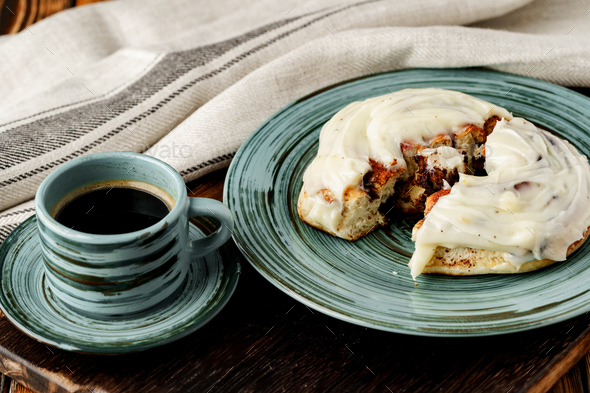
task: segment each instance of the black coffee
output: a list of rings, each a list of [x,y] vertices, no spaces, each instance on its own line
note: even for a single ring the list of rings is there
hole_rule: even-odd
[[[61,210],[56,218],[58,222],[70,228],[83,232],[95,234],[119,234],[131,232],[146,228],[156,223],[166,216],[169,212],[167,205],[157,197],[147,192],[130,188],[118,187],[96,190],[82,195],[71,201]]]

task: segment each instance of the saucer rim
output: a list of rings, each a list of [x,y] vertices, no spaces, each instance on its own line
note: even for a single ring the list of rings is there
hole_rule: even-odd
[[[155,339],[151,341],[137,340],[141,343],[124,345],[113,343],[104,344],[72,345],[65,342],[58,342],[35,332],[15,319],[11,314],[13,308],[7,307],[6,294],[4,290],[4,279],[3,275],[6,251],[11,245],[17,241],[20,233],[36,222],[37,218],[34,213],[14,229],[4,240],[0,246],[0,309],[9,322],[22,333],[43,344],[59,349],[75,353],[95,355],[120,355],[140,352],[165,345],[185,337],[200,329],[212,320],[227,304],[235,292],[241,274],[240,253],[238,248],[229,241],[217,249],[212,251],[218,253],[223,248],[227,254],[226,258],[220,255],[223,261],[229,263],[230,267],[227,272],[222,274],[222,284],[228,280],[226,293],[204,318],[195,321],[191,318],[186,324],[186,328],[165,339]],[[203,231],[189,220],[189,227],[194,226],[198,231]],[[62,319],[61,314],[51,313]],[[38,230],[35,224],[34,233]],[[171,310],[170,315],[174,314]]]

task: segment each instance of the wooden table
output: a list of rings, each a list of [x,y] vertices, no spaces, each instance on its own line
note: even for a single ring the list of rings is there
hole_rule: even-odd
[[[0,318],[0,371],[14,380],[4,379],[5,389],[16,392],[29,392],[21,384],[36,391],[151,392],[312,392],[426,392],[455,392],[478,391],[508,393],[532,391],[543,392],[553,387],[552,392],[586,392],[589,385],[590,355],[586,354],[590,348],[590,314],[549,327],[526,332],[488,338],[444,339],[417,337],[376,331],[337,320],[312,310],[290,298],[261,277],[247,262],[242,261],[243,271],[236,292],[224,310],[205,327],[184,339],[161,348],[134,355],[107,357],[74,354],[45,346],[19,332],[4,317]],[[220,199],[225,171],[218,171],[191,184],[192,195]]]
[[[49,348],[29,338],[11,326],[4,316],[0,316],[0,371],[8,375],[0,374],[0,393],[31,392],[25,386],[40,391],[154,391],[201,391],[206,392],[235,391],[376,391],[380,392],[415,391],[491,391],[506,392],[542,391],[580,393],[590,391],[589,318],[585,316],[555,326],[526,333],[483,339],[444,339],[422,338],[378,332],[339,321],[308,309],[282,293],[256,273],[248,263],[243,261],[243,272],[237,291],[225,309],[206,327],[177,343],[138,355],[103,357],[77,355]],[[52,14],[67,8],[101,0],[0,0],[0,34],[15,33]],[[194,195],[220,199],[225,171],[219,171],[191,184]],[[590,89],[578,89],[589,96]]]
[[[29,26],[53,14],[74,6],[79,6],[105,0],[0,0],[0,34],[13,34],[25,29]]]

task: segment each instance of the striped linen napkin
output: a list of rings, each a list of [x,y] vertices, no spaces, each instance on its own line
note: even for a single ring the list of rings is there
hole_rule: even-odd
[[[569,86],[590,86],[590,5],[587,1],[527,0],[371,0],[347,2],[332,0],[317,1],[221,0],[212,1],[176,0],[133,0],[95,4],[65,11],[40,22],[13,36],[0,37],[0,241],[34,211],[32,199],[41,181],[58,166],[83,154],[116,150],[143,152],[168,162],[188,181],[228,165],[240,145],[264,120],[291,101],[341,81],[385,71],[417,67],[453,67],[480,66],[538,78]]]

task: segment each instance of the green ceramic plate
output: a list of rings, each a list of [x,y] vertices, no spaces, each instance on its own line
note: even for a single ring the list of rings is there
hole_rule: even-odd
[[[304,171],[317,152],[319,132],[323,124],[339,110],[351,102],[408,88],[435,87],[462,91],[501,106],[565,137],[585,155],[590,155],[590,99],[562,87],[529,78],[491,71],[471,69],[418,69],[381,74],[343,84],[299,100],[284,108],[269,119],[246,141],[232,162],[225,186],[225,200],[234,214],[236,225],[234,238],[251,264],[274,285],[306,305],[334,317],[364,326],[395,332],[434,336],[470,336],[499,334],[536,328],[576,316],[590,309],[590,263],[588,242],[565,262],[528,274],[457,277],[437,275],[421,275],[415,288],[407,264],[414,249],[410,236],[412,224],[402,221],[396,221],[353,243],[328,235],[305,224],[298,218],[296,204]]]
[[[168,343],[190,334],[207,323],[223,308],[233,293],[240,273],[239,257],[234,247],[228,244],[202,258],[193,261],[189,270],[187,281],[181,293],[172,301],[156,310],[136,318],[116,321],[99,320],[79,315],[61,304],[54,296],[48,286],[45,276],[37,233],[36,216],[25,221],[10,234],[0,249],[0,280],[1,286],[0,305],[7,318],[18,328],[26,334],[45,344],[70,351],[97,354],[115,354],[141,351]],[[194,240],[205,236],[202,230],[190,224],[190,238]],[[212,228],[203,220],[201,224],[208,234]]]

